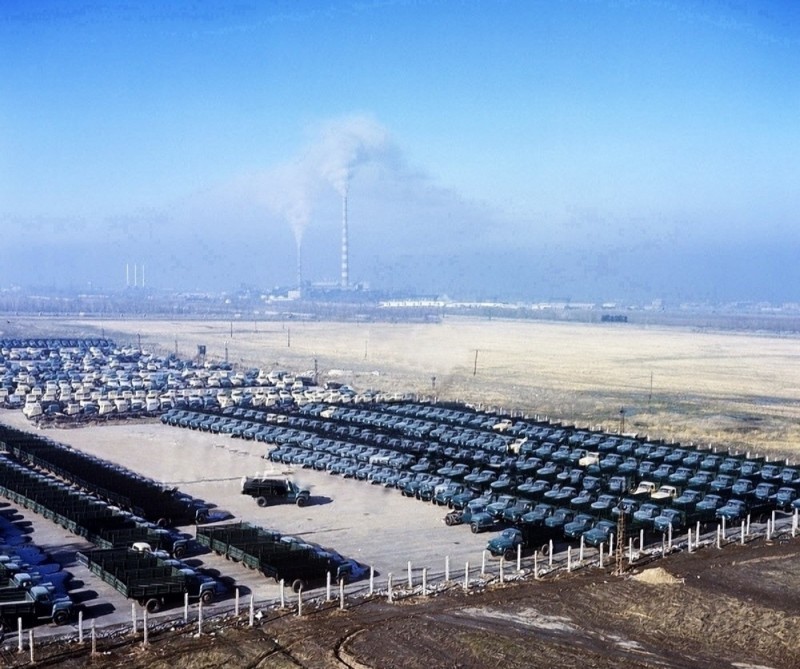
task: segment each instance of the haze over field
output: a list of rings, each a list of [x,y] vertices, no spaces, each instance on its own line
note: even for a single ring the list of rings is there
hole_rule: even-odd
[[[800,85],[800,10],[797,3],[753,1],[678,3],[648,0],[417,2],[196,2],[124,4],[87,1],[2,4],[0,18],[0,285],[124,288],[126,263],[145,265],[149,287],[212,290],[294,284],[298,247],[306,281],[338,280],[342,194],[348,192],[351,280],[378,288],[477,298],[671,299],[798,301],[800,246]]]

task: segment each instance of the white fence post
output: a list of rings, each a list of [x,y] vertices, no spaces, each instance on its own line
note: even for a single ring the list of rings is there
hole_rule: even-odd
[[[409,589],[413,588],[412,569],[412,565],[411,561],[408,561],[407,565],[408,577],[408,587]]]
[[[450,578],[450,557],[448,554],[445,558],[445,582],[449,584]]]
[[[387,599],[390,604],[393,600],[392,585],[392,573],[388,574],[387,598]]]
[[[370,565],[369,587],[369,595],[373,595],[374,593],[374,567]]]

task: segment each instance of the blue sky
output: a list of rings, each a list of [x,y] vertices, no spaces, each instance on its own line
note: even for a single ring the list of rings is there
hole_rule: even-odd
[[[603,299],[737,299],[798,300],[800,233],[800,6],[796,2],[625,0],[346,2],[7,2],[0,4],[0,224],[9,242],[0,253],[0,284],[124,287],[124,263],[145,263],[152,287],[229,289],[244,283],[263,287],[294,282],[299,232],[304,279],[313,281],[338,279],[341,170],[348,176],[352,279],[380,287],[483,297]]]

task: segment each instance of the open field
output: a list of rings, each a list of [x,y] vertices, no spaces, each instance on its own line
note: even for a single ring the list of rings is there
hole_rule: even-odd
[[[346,382],[361,390],[368,388],[431,395],[548,416],[571,423],[617,430],[621,427],[620,408],[624,408],[625,431],[680,441],[795,458],[800,440],[800,337],[616,324],[557,323],[449,318],[440,323],[359,323],[144,320],[64,320],[16,319],[6,324],[1,335],[111,335],[120,343],[132,343],[193,357],[199,344],[206,344],[209,358],[227,359],[239,365],[305,371],[318,366],[321,378]]]

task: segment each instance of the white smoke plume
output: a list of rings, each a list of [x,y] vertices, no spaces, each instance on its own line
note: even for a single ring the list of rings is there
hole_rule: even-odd
[[[259,177],[259,197],[274,214],[286,220],[292,228],[299,255],[305,230],[312,220],[313,203],[317,194],[326,184],[330,184],[342,196],[346,195],[350,179],[358,166],[372,160],[378,160],[388,152],[389,142],[387,130],[372,117],[364,115],[352,115],[323,122],[312,131],[310,140],[304,149],[293,159],[275,167]]]
[[[354,170],[361,164],[374,160],[381,160],[388,153],[390,148],[388,130],[372,117],[367,115],[350,115],[328,121],[319,127],[317,137],[308,155],[320,175],[335,188],[340,195],[345,196]]]

